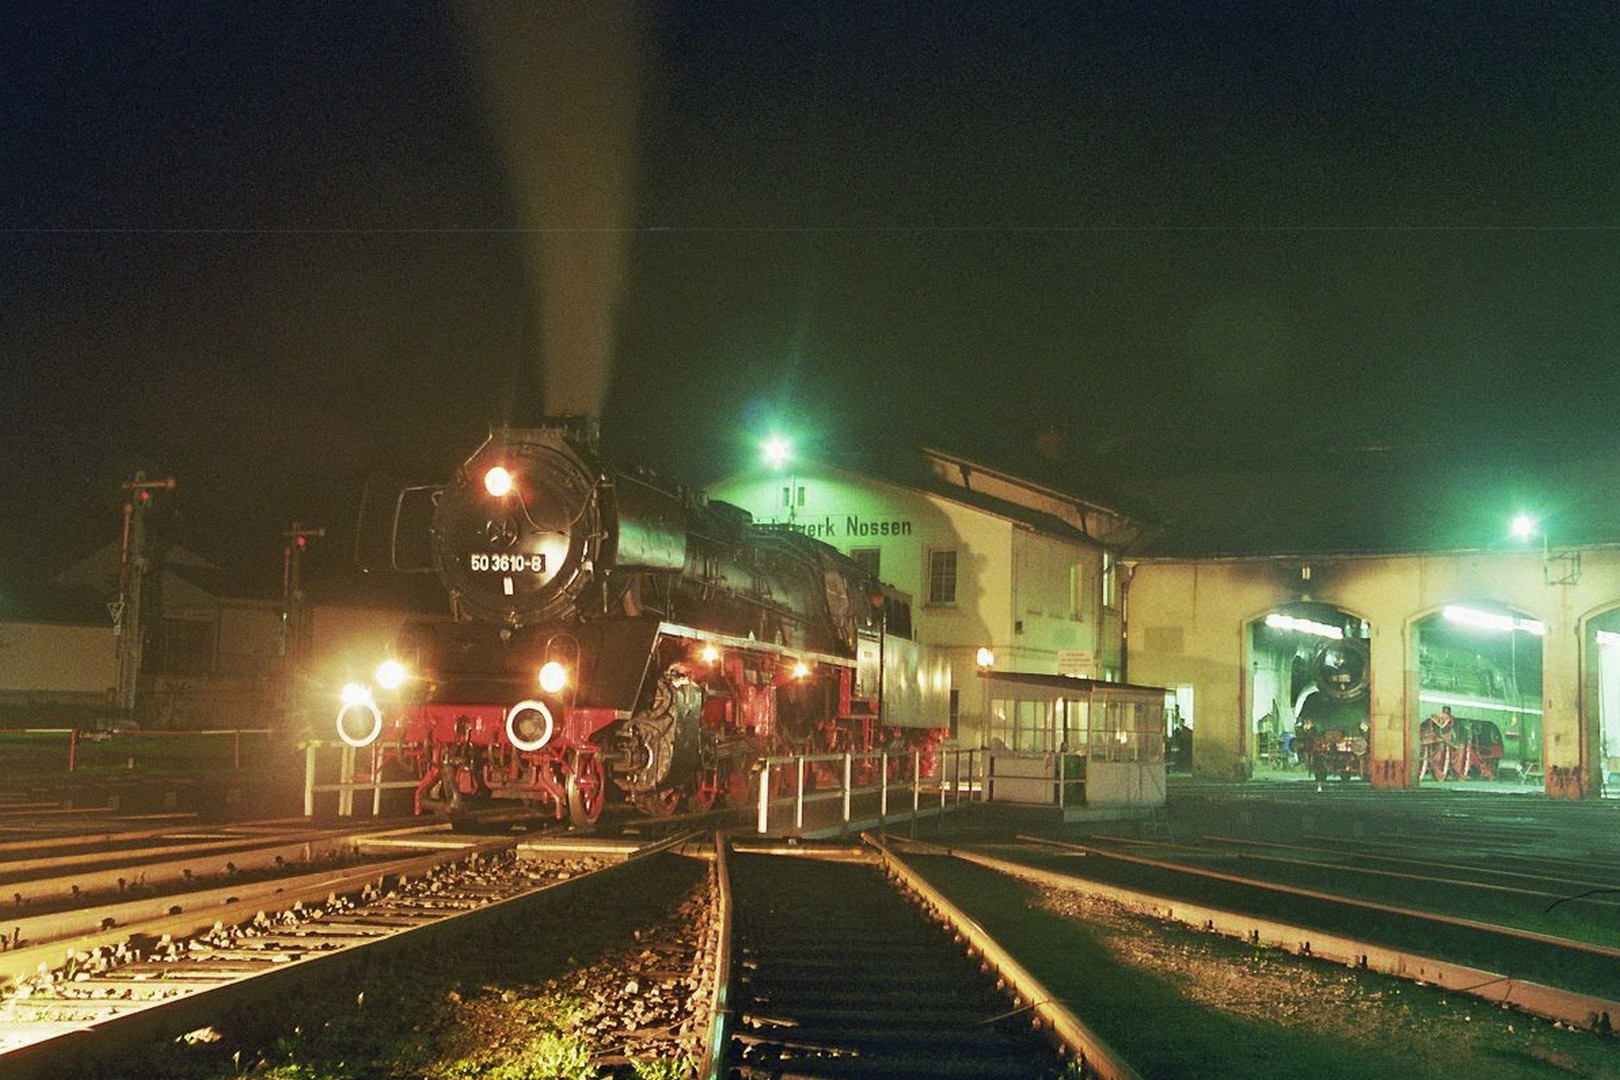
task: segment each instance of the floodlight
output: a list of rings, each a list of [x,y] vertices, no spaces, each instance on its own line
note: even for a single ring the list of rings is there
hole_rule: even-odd
[[[773,468],[780,467],[788,461],[791,453],[791,446],[785,438],[773,435],[765,440],[762,446],[762,456],[766,464]]]

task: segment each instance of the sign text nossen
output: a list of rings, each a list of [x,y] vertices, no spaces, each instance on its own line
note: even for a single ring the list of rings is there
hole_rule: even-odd
[[[772,522],[816,538],[827,539],[912,536],[912,522],[908,519],[871,520],[857,515],[824,515],[817,519]],[[843,517],[841,530],[838,517]]]

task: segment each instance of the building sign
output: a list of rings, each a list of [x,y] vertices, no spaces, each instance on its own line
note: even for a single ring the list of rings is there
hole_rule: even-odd
[[[1089,677],[1095,662],[1095,653],[1090,650],[1079,650],[1059,649],[1057,655],[1057,670],[1060,675],[1079,677]]]
[[[782,526],[822,540],[863,539],[908,536],[912,535],[913,527],[911,520],[904,518],[876,519],[857,515],[828,514],[783,522],[774,520],[770,524]]]

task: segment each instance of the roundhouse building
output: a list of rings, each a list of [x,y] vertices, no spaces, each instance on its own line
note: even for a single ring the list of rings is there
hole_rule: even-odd
[[[1375,458],[1313,475],[1200,477],[1133,491],[1174,527],[1136,544],[1130,553],[1128,666],[1132,680],[1172,687],[1192,729],[1193,771],[1209,778],[1240,779],[1266,772],[1368,781],[1375,787],[1508,784],[1566,799],[1620,794],[1620,531],[1613,500],[1620,471],[1612,461],[1541,461],[1529,472],[1443,462],[1435,469]]]

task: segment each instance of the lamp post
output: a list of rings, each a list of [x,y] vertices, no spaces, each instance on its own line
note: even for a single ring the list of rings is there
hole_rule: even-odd
[[[796,520],[800,490],[797,484],[796,470],[789,468],[793,463],[792,446],[784,436],[772,435],[765,440],[761,447],[762,461],[774,472],[781,473],[787,468],[787,485],[783,490],[783,501],[785,505],[787,521],[790,525]]]
[[[1550,549],[1547,531],[1533,515],[1519,512],[1510,522],[1509,533],[1516,540],[1522,542],[1527,540],[1533,535],[1539,535],[1541,540],[1544,583],[1548,585],[1569,585],[1578,584],[1580,577],[1580,552],[1576,550],[1555,551]]]

